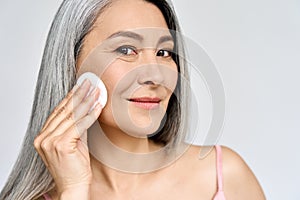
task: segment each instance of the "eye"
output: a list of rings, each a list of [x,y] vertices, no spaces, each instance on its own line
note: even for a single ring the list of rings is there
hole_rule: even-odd
[[[130,46],[122,46],[118,48],[115,50],[118,54],[119,53],[125,55],[136,55],[137,53],[137,51],[134,47]]]
[[[171,57],[172,56],[172,52],[169,50],[162,50],[164,49],[160,50],[157,52],[157,56],[166,57]]]

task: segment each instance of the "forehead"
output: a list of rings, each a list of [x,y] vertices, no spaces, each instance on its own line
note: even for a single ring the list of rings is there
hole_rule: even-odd
[[[161,11],[154,5],[145,1],[141,0],[116,0],[118,1],[113,1],[111,5],[104,10],[99,16],[96,21],[93,28],[93,32],[98,35],[98,38],[103,40],[107,38],[111,35],[117,32],[125,30],[134,29],[151,28],[156,27],[154,28],[168,29],[168,27]]]

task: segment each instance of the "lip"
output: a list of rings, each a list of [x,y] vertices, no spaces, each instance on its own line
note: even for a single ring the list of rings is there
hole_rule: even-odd
[[[128,99],[129,102],[138,107],[143,109],[150,110],[158,108],[161,101],[161,99],[157,97],[139,97],[137,98],[132,98]]]

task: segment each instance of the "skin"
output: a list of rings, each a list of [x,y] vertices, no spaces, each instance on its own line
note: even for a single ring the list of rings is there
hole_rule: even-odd
[[[81,87],[76,86],[58,106],[50,116],[34,144],[54,179],[57,188],[49,193],[53,199],[144,199],[198,199],[212,199],[217,190],[216,173],[216,157],[215,150],[211,151],[204,159],[199,160],[198,158],[201,147],[192,146],[177,160],[170,165],[154,172],[142,174],[123,173],[107,167],[90,155],[84,141],[81,136],[86,134],[86,130],[92,125],[95,120],[99,121],[109,139],[119,147],[132,152],[148,152],[158,149],[160,145],[155,144],[144,137],[135,137],[126,133],[118,125],[112,114],[113,110],[112,100],[115,87],[122,78],[130,71],[139,65],[155,63],[163,63],[171,70],[176,71],[176,64],[167,56],[167,52],[157,54],[159,49],[145,49],[139,52],[134,61],[128,62],[123,59],[116,59],[100,76],[107,86],[109,97],[108,104],[102,109],[101,105],[96,106],[92,111],[88,112],[101,91],[97,89],[89,96],[84,99],[91,85],[88,80]],[[160,10],[153,5],[143,1],[131,0],[121,0],[115,2],[98,17],[93,30],[86,38],[83,49],[77,63],[79,71],[82,64],[92,50],[113,34],[119,31],[138,28],[153,27],[167,29],[166,23]],[[224,190],[226,198],[231,200],[240,199],[248,200],[253,199],[258,200],[265,199],[262,189],[254,175],[240,156],[228,148],[222,146]],[[150,76],[150,80],[139,79],[139,87],[129,94],[133,96],[149,95],[149,93],[162,97],[160,104],[161,108],[165,111],[173,88],[161,84],[165,78],[162,72],[161,76]],[[132,122],[140,126],[147,126],[151,121],[148,113],[127,103]],[[162,49],[170,46],[172,42],[162,45]],[[130,82],[130,87],[134,82]]]

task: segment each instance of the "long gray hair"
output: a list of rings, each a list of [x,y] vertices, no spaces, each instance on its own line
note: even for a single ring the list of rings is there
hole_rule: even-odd
[[[49,32],[41,64],[37,82],[31,116],[30,120],[19,156],[7,181],[0,195],[0,200],[28,200],[37,199],[47,192],[55,187],[53,179],[40,157],[34,148],[33,143],[36,136],[40,131],[51,112],[67,94],[75,84],[76,70],[76,62],[82,46],[85,36],[92,30],[93,24],[98,16],[114,0],[64,0],[61,5],[55,17]],[[180,132],[184,117],[182,111],[186,104],[183,97],[187,97],[180,77],[176,90],[180,96],[173,95],[170,100],[169,106],[167,110],[168,118],[164,126],[160,132],[150,138],[156,142],[161,143],[176,143],[184,137]],[[170,4],[163,0],[145,0],[157,6],[162,12],[170,30],[179,31],[178,23],[174,12]],[[181,77],[184,77],[185,81],[189,79],[184,64],[184,59],[175,53],[173,57],[177,65]],[[173,34],[175,42],[175,52],[183,52],[183,47],[181,39],[175,34]]]

